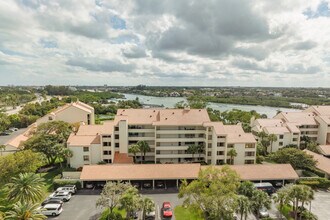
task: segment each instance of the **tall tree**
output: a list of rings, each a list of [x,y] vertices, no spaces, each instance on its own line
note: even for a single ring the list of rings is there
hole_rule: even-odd
[[[257,214],[257,219],[261,218],[260,217],[259,214],[259,210],[264,207],[268,209],[269,209],[271,204],[271,200],[267,193],[263,191],[257,189],[253,191],[253,194],[251,200],[251,204],[252,208]]]
[[[277,136],[274,134],[270,134],[268,137],[268,139],[270,143],[270,153],[272,153],[273,145],[273,143],[277,141]]]
[[[249,198],[250,200],[252,197],[253,193],[256,188],[252,182],[248,181],[245,181],[241,183],[238,189],[238,193],[241,195],[243,195]]]
[[[230,164],[233,165],[234,163],[234,157],[238,156],[237,155],[237,153],[235,149],[234,148],[230,149],[227,153],[227,154],[230,158]]]
[[[10,183],[6,184],[8,188],[8,199],[15,202],[20,201],[18,202],[25,203],[35,203],[40,201],[44,195],[44,191],[43,189],[44,183],[44,179],[33,173],[22,173],[17,177],[13,177]]]
[[[142,220],[146,220],[146,214],[151,212],[155,211],[155,204],[152,199],[151,199],[148,197],[143,197],[141,202],[142,210]]]
[[[4,219],[13,220],[43,220],[48,218],[45,215],[41,214],[39,210],[38,211],[39,204],[33,204],[29,202],[17,202],[17,203],[13,205],[13,209],[7,212],[6,213],[6,218]]]
[[[137,144],[139,146],[142,158],[143,158],[143,161],[145,161],[145,156],[147,151],[148,153],[151,149],[149,145],[146,141],[138,141]],[[142,159],[141,162],[142,164]]]
[[[290,163],[293,167],[295,169],[303,169],[310,168],[315,166],[316,162],[313,158],[313,156],[307,154],[303,151],[299,149],[295,148],[283,148],[269,155],[269,159],[273,160],[274,162],[283,164],[284,163]]]
[[[39,125],[32,137],[23,143],[25,149],[31,149],[35,151],[43,153],[47,159],[49,164],[54,164],[57,158],[61,158],[61,153],[64,149],[64,147],[69,136],[72,131],[70,124],[62,121],[52,121]]]
[[[179,192],[179,198],[183,198],[184,200],[183,204],[189,207],[196,209],[197,206],[203,213],[205,218],[211,220],[232,219],[235,211],[237,210],[236,193],[240,181],[239,177],[236,172],[231,169],[227,165],[221,168],[209,167],[200,171],[197,179],[188,184],[185,180],[181,185]]]
[[[0,185],[8,183],[11,178],[11,177],[20,175],[18,174],[20,173],[29,173],[33,172],[33,173],[44,163],[44,159],[43,155],[39,153],[35,153],[30,150],[26,150],[22,151],[19,151],[13,154],[11,154],[0,157]]]
[[[251,213],[252,209],[251,208],[251,204],[249,198],[243,195],[239,195],[237,198],[238,208],[238,212],[240,215],[240,219],[243,220],[243,219],[246,220],[249,213]]]
[[[136,156],[138,152],[139,154],[140,150],[140,146],[136,144],[134,144],[130,146],[128,150],[129,153],[133,154],[134,162],[135,164],[136,162]]]
[[[127,213],[126,218],[128,220],[130,220],[134,212],[141,209],[141,196],[138,192],[138,191],[139,190],[134,187],[129,187],[124,193],[119,200],[120,205],[120,209],[125,209]]]
[[[283,219],[282,213],[284,205],[288,204],[289,200],[288,194],[289,196],[289,190],[288,186],[284,186],[275,193],[277,194],[273,194],[272,198],[274,201],[274,202],[278,204],[279,214],[280,212],[280,218]]]
[[[96,205],[98,207],[109,208],[110,212],[110,214],[112,214],[114,209],[115,208],[119,206],[120,200],[121,197],[124,192],[132,186],[129,184],[118,182],[107,182],[104,187],[102,191],[99,199],[97,200]]]
[[[199,161],[200,160],[202,152],[203,153],[205,149],[205,148],[202,144],[198,144],[197,147],[197,152],[199,157]]]
[[[187,149],[187,153],[190,154],[192,154],[192,162],[194,160],[194,156],[197,152],[198,154],[199,147],[198,149],[198,145],[192,144],[194,145],[189,145]]]

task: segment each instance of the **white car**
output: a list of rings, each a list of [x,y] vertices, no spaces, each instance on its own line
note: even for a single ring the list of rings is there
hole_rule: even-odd
[[[70,200],[71,198],[71,193],[67,191],[58,191],[60,192],[55,192],[50,195],[49,197],[52,198],[58,198],[62,199],[62,201],[66,202]]]
[[[64,187],[60,187],[56,189],[56,192],[65,191],[72,193],[70,194],[75,194],[76,192],[76,187],[74,186],[62,186]]]
[[[60,215],[63,210],[62,205],[63,204],[46,204],[46,205],[40,208],[40,212],[44,215],[49,216],[55,216]]]

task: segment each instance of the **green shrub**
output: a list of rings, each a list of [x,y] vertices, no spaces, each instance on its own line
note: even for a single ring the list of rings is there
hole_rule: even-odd
[[[54,179],[53,184],[54,189],[58,189],[56,188],[67,185],[76,185],[77,189],[81,189],[82,187],[81,182],[78,180],[61,179],[60,179]]]
[[[322,188],[326,189],[330,187],[330,180],[329,180],[325,178],[317,177],[315,178],[302,178],[298,180],[298,184],[308,185],[309,186],[313,188]]]
[[[318,177],[318,175],[311,171],[307,170],[303,170],[302,172],[303,176],[308,177]]]

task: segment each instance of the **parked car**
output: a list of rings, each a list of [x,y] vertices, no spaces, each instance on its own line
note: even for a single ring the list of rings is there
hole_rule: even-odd
[[[164,188],[165,186],[164,182],[162,181],[157,181],[156,184],[156,188]]]
[[[86,183],[86,187],[87,189],[91,189],[94,188],[94,184],[92,183]]]
[[[56,192],[50,195],[50,198],[58,198],[62,199],[62,201],[66,202],[70,200],[71,198],[71,193],[66,191],[58,191],[60,192]]]
[[[8,129],[10,131],[15,132],[13,131],[18,131],[18,128],[12,127]]]
[[[41,205],[43,206],[47,204],[63,204],[63,202],[61,198],[48,198],[42,202]]]
[[[269,213],[267,209],[264,207],[262,207],[262,208],[258,210],[258,214],[260,218],[265,218],[269,217]]]
[[[41,207],[40,212],[45,215],[48,216],[55,216],[60,215],[63,210],[62,205],[63,204],[46,204],[45,206]]]
[[[156,216],[156,212],[154,211],[146,213],[146,217],[145,215],[146,219],[147,220],[154,220]]]
[[[0,133],[0,136],[7,136],[11,134],[11,132],[5,131],[4,131]]]
[[[131,213],[130,211],[129,216],[134,219],[138,219],[138,212],[134,211],[132,212]]]
[[[144,183],[143,184],[143,188],[149,189],[152,188],[152,184],[150,182],[146,182]]]
[[[162,217],[167,218],[169,218],[173,216],[173,213],[170,202],[164,202],[162,206],[161,211]]]
[[[63,191],[67,191],[71,193],[71,194],[75,194],[77,190],[76,186],[74,185],[69,185],[61,187],[60,187],[56,189],[56,192]]]

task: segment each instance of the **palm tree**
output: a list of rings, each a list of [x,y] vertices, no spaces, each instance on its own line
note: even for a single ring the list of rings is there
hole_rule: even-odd
[[[276,142],[277,140],[277,135],[274,134],[270,134],[268,137],[268,139],[270,143],[270,153],[272,153],[273,142]]]
[[[288,204],[289,200],[288,194],[289,194],[287,186],[284,186],[275,193],[277,194],[273,194],[272,198],[275,203],[278,203],[278,207],[280,215],[280,219],[282,219],[283,218],[282,213],[284,205]]]
[[[33,173],[20,173],[18,177],[13,177],[11,183],[5,184],[8,188],[8,199],[14,201],[18,201],[22,203],[33,202],[33,203],[38,202],[42,199],[44,195],[44,189],[43,191],[44,182],[43,184],[44,179]]]
[[[146,141],[138,141],[137,144],[139,146],[142,158],[143,158],[143,161],[145,161],[145,158],[146,152],[150,151],[151,149],[149,145]],[[141,162],[142,164],[142,159]]]
[[[241,217],[240,219],[243,220],[244,217],[244,220],[246,220],[248,215],[252,210],[251,211],[251,206],[249,198],[245,196],[241,195],[239,195],[237,199],[238,209],[238,211]]]
[[[133,154],[134,163],[136,163],[136,154],[140,152],[140,146],[136,144],[132,145],[131,145],[128,150],[129,153]]]
[[[256,189],[255,191],[254,189],[251,200],[251,204],[252,210],[256,211],[257,213],[257,219],[259,219],[260,218],[258,210],[264,207],[268,209],[269,209],[271,204],[271,200],[267,193],[263,191],[259,190]]]
[[[200,145],[197,145],[197,152],[199,155],[199,161],[201,157],[201,155],[204,151],[204,146],[202,144],[198,144]]]
[[[187,153],[190,154],[192,154],[192,160],[194,160],[194,156],[197,152],[198,154],[199,147],[198,149],[198,145],[189,145],[187,149]]]
[[[12,220],[42,220],[47,219],[47,217],[39,212],[38,208],[39,204],[32,204],[28,202],[26,203],[17,202],[17,203],[13,205],[13,207],[11,211],[6,212],[6,216],[5,219]]]
[[[146,218],[146,214],[155,210],[155,204],[152,199],[151,199],[148,197],[144,197],[141,202],[142,210],[142,220],[145,220]]]
[[[268,135],[266,132],[262,131],[260,132],[259,132],[257,136],[261,138],[261,142],[262,141],[269,136]]]
[[[230,158],[230,164],[233,165],[234,163],[234,157],[238,156],[237,155],[237,153],[235,149],[233,148],[229,150],[227,154]]]
[[[6,149],[6,145],[0,145],[0,149],[1,155],[0,153],[1,157],[3,155],[3,151]]]

